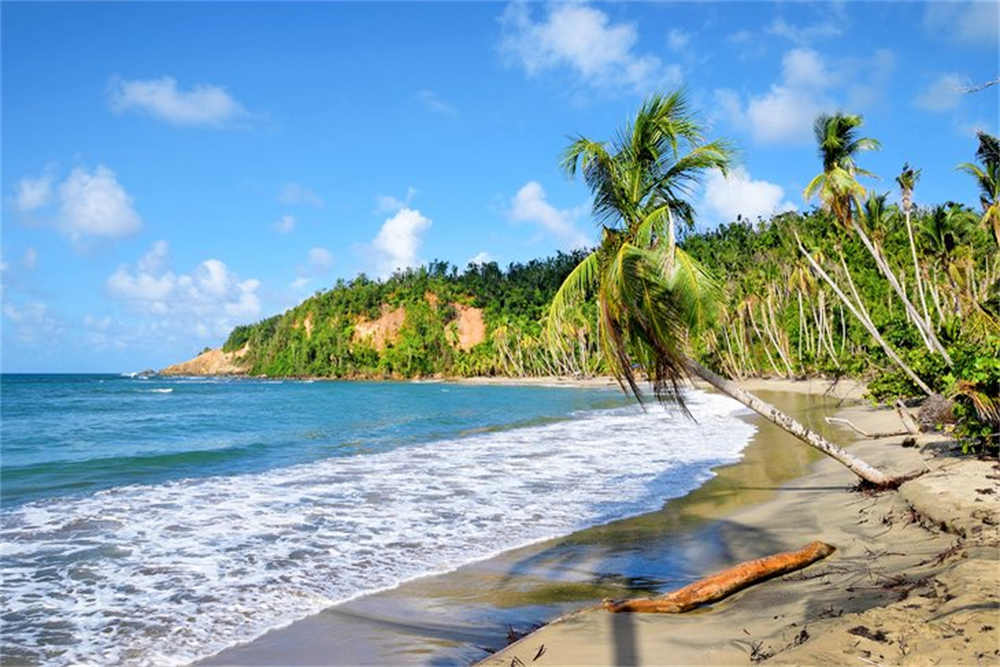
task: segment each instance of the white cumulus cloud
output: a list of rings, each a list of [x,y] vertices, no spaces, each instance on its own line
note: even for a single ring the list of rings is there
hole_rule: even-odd
[[[725,177],[720,170],[713,170],[706,176],[703,208],[708,214],[707,218],[722,222],[730,222],[736,220],[738,216],[751,220],[781,212],[797,209],[795,205],[784,198],[785,194],[782,187],[764,180],[753,180],[745,168],[739,167],[730,170]]]
[[[118,181],[114,172],[103,166],[98,166],[92,173],[83,168],[75,168],[59,186],[60,216],[60,226],[75,240],[88,236],[119,238],[135,233],[142,225],[142,220],[133,207],[133,201]]]
[[[757,143],[811,143],[812,127],[817,116],[847,105],[852,111],[859,111],[883,101],[895,63],[895,55],[889,49],[877,49],[870,57],[860,58],[853,57],[832,61],[825,59],[815,50],[795,47],[783,55],[781,76],[766,92],[749,96],[746,100],[737,92],[729,89],[716,89],[714,96],[719,113],[737,127],[748,131]]]
[[[203,332],[204,336],[222,336],[227,334],[236,323],[249,321],[259,316],[261,309],[258,291],[261,283],[255,279],[242,280],[230,270],[224,262],[213,258],[202,261],[189,273],[176,273],[169,268],[168,246],[165,241],[158,241],[134,266],[122,265],[105,281],[107,288],[112,297],[128,303],[141,312],[153,315],[168,317],[171,325],[183,330]]]
[[[520,188],[512,200],[509,215],[512,220],[520,222],[529,222],[537,224],[557,240],[564,249],[574,249],[590,246],[591,240],[575,226],[575,220],[581,215],[582,209],[559,210],[547,201],[545,191],[537,181],[531,181]]]
[[[551,4],[536,21],[532,7],[523,3],[510,3],[501,17],[502,30],[501,51],[522,67],[530,75],[562,67],[568,68],[584,83],[598,87],[628,87],[645,93],[653,87],[679,83],[681,72],[679,65],[666,65],[656,55],[636,53],[638,34],[635,24],[613,22],[605,12],[593,7],[577,4]]]
[[[244,107],[220,86],[208,84],[197,84],[186,90],[179,88],[177,80],[169,76],[159,78],[143,80],[125,80],[118,78],[112,80],[109,89],[110,106],[117,113],[133,110],[143,111],[157,118],[176,125],[218,127],[248,115]]]
[[[412,186],[408,186],[406,195],[403,199],[392,195],[376,195],[376,207],[375,212],[379,214],[384,214],[395,213],[404,208],[409,206],[418,191]]]
[[[290,215],[283,215],[278,221],[274,223],[274,227],[280,234],[287,234],[293,231],[295,227],[296,221],[294,217]]]
[[[371,245],[376,253],[376,268],[380,276],[389,276],[396,270],[413,266],[418,263],[417,253],[422,242],[421,235],[431,226],[432,221],[424,216],[417,210],[404,207],[399,210],[391,217],[385,220]]]

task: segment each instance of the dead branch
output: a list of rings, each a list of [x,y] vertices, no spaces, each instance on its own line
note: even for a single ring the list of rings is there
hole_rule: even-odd
[[[847,426],[859,434],[868,439],[878,439],[887,437],[891,437],[903,435],[908,435],[909,431],[906,430],[890,432],[881,432],[869,433],[859,428],[849,420],[842,418],[830,417],[826,417],[825,421],[830,424],[842,424]]]

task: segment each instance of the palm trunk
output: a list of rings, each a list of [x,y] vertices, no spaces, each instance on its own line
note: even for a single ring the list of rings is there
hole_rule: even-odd
[[[721,392],[734,399],[813,448],[818,450],[842,464],[863,480],[877,487],[891,487],[897,484],[899,480],[889,476],[829,441],[771,405],[744,390],[736,383],[720,376],[691,359],[686,359],[686,368],[691,374],[704,380]]]
[[[888,344],[868,317],[863,316],[836,284],[811,256],[796,235],[797,240],[800,250],[810,263],[814,270],[826,281],[852,314],[859,320],[885,352],[888,357],[923,391],[929,396],[934,393],[897,354]]]
[[[927,321],[922,319],[905,293],[887,262],[862,229],[860,225],[853,223],[854,229],[873,258],[890,285],[902,301],[907,314],[916,327],[929,351],[940,353],[948,365],[952,366],[952,360]]]
[[[917,288],[922,308],[924,319],[928,326],[932,324],[925,296],[919,263],[917,255],[911,221],[911,211],[912,207],[907,196],[907,201],[904,201],[905,216],[905,220],[914,268],[914,274]]]

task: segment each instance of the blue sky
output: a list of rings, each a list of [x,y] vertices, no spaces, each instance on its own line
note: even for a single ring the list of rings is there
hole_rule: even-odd
[[[921,3],[433,4],[55,4],[3,2],[2,367],[5,372],[115,371],[164,366],[222,342],[231,326],[281,312],[316,290],[363,271],[372,276],[439,257],[462,266],[475,257],[517,262],[590,243],[596,236],[585,187],[559,173],[558,156],[572,133],[608,139],[649,92],[683,86],[715,135],[735,141],[742,165],[727,179],[712,173],[694,199],[702,226],[806,205],[800,191],[819,168],[809,129],[816,113],[840,109],[865,114],[865,133],[883,141],[883,151],[862,158],[887,191],[904,160],[923,168],[917,202],[976,201],[973,182],[953,168],[974,154],[976,128],[997,133],[998,88],[963,96],[957,88],[997,77],[997,3]]]

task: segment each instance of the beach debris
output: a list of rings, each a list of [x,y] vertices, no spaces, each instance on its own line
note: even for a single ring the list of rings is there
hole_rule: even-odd
[[[887,635],[884,631],[880,630],[873,631],[863,625],[859,625],[846,631],[850,634],[857,636],[863,637],[870,640],[882,643],[886,643],[889,641]]]
[[[919,433],[919,429],[916,418],[912,414],[906,406],[901,400],[897,399],[895,405],[897,413],[904,425],[904,426],[910,434],[915,434]]]
[[[532,659],[533,662],[538,660],[545,652],[546,648],[544,644],[540,645],[538,650],[535,655]]]
[[[695,582],[680,589],[656,598],[616,601],[610,600],[603,603],[605,609],[612,612],[683,613],[701,605],[722,599],[759,581],[800,569],[833,553],[836,547],[819,541],[814,541],[799,550],[781,553],[745,562]]]
[[[907,435],[911,432],[906,430],[901,431],[883,432],[869,433],[859,428],[848,419],[832,417],[826,417],[825,420],[828,424],[842,424],[847,426],[867,439],[877,439],[905,435]]]

